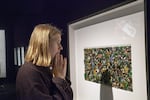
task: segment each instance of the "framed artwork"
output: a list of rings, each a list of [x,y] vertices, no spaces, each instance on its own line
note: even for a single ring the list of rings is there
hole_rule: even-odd
[[[100,12],[92,16],[73,22],[68,25],[69,31],[69,59],[70,77],[72,84],[72,88],[74,92],[74,100],[134,100],[149,100],[148,95],[148,73],[147,67],[148,69],[146,54],[146,45],[147,43],[146,38],[145,21],[144,0],[136,0],[129,3],[129,2],[118,7]]]
[[[93,82],[99,83],[113,87],[114,87],[126,90],[131,91],[133,90],[132,83],[132,66],[131,61],[132,63],[131,56],[131,46],[117,46],[119,47],[114,47],[96,48],[88,48],[84,49],[84,56],[85,76],[85,80]]]

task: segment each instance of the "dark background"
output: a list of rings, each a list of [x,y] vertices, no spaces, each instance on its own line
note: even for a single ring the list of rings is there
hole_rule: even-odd
[[[90,15],[92,14],[121,3],[129,1],[130,0],[1,0],[0,3],[0,29],[5,29],[6,33],[6,52],[7,78],[0,78],[0,100],[7,100],[11,99],[12,100],[16,100],[15,87],[15,82],[16,76],[19,66],[15,66],[14,63],[13,52],[13,48],[22,46],[26,47],[28,44],[29,39],[34,26],[40,23],[50,23],[54,25],[63,30],[63,39],[62,43],[64,49],[62,53],[66,56],[68,57],[67,38],[68,40],[68,23]],[[148,0],[147,1],[147,5],[146,9],[147,15],[145,16],[147,20],[146,19],[147,29],[148,48],[148,52],[150,51],[149,46],[150,48],[150,43],[149,39],[150,35],[150,19],[147,17],[150,16],[150,10],[149,5],[150,7],[150,1]],[[149,53],[147,55],[149,58]]]

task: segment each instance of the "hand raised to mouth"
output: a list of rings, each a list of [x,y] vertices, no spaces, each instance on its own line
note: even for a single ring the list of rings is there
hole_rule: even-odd
[[[54,59],[53,66],[53,73],[55,77],[59,77],[60,78],[65,79],[66,75],[67,63],[67,59],[65,57],[64,58],[62,54],[57,53]]]

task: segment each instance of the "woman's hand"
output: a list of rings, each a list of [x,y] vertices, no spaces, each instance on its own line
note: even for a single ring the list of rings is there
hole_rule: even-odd
[[[53,65],[54,63],[53,68],[53,73],[55,77],[59,77],[60,78],[65,79],[66,75],[67,63],[67,59],[66,58],[62,58],[64,57],[60,54],[56,54],[55,59],[54,57],[54,61]]]

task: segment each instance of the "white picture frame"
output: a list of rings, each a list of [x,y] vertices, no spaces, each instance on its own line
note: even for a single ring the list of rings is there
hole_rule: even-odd
[[[145,30],[144,5],[144,1],[142,0],[138,0],[131,2],[118,7],[114,8],[113,9],[101,12],[100,13],[78,21],[70,23],[68,26],[69,30],[69,60],[70,78],[72,83],[72,87],[74,94],[74,100],[148,100],[148,86],[147,82],[148,78],[147,73],[146,50],[146,45],[145,41],[146,39]],[[131,45],[132,49],[132,69],[133,87],[133,91],[127,91],[120,89],[112,87],[107,86],[100,84],[84,80],[84,54],[83,49],[85,48],[106,47],[117,46],[119,45]]]

